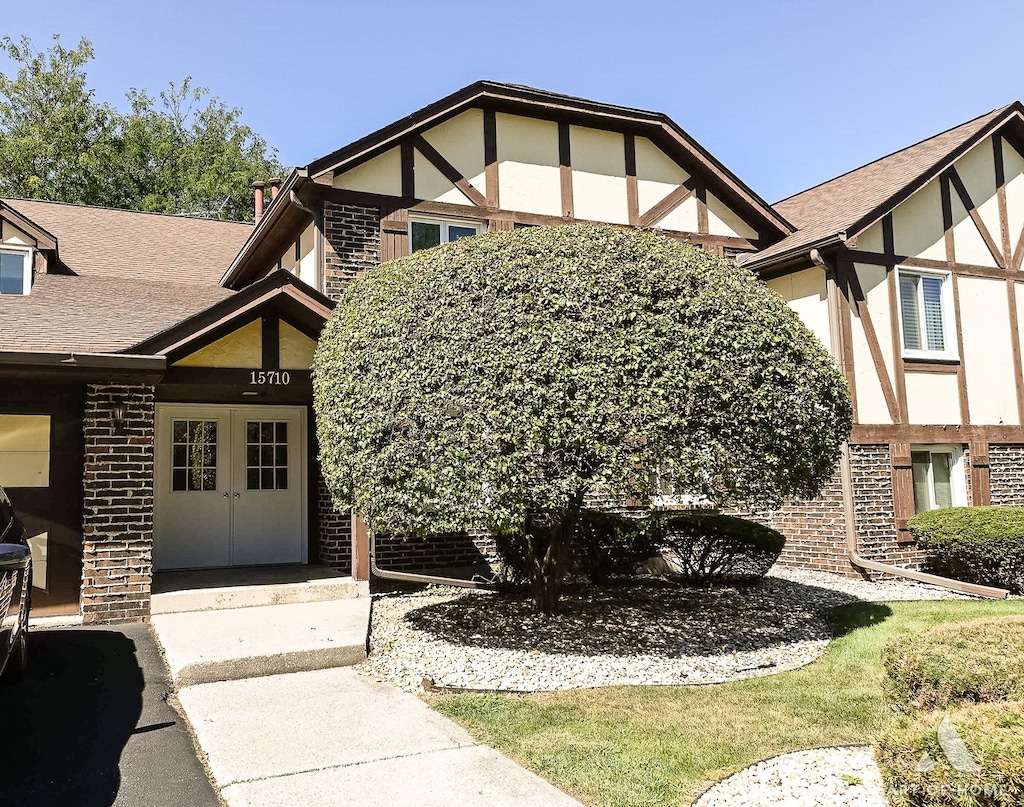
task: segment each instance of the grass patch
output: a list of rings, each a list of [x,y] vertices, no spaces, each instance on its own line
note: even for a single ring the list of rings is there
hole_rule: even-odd
[[[767,757],[809,747],[872,743],[894,718],[882,695],[881,647],[893,636],[975,618],[1024,613],[1024,602],[947,601],[884,604],[860,603],[831,610],[829,617],[836,637],[821,658],[800,670],[725,684],[691,687],[614,687],[520,696],[462,695],[440,697],[432,701],[433,707],[464,725],[474,737],[494,747],[588,804],[621,807],[687,804],[710,783]]]

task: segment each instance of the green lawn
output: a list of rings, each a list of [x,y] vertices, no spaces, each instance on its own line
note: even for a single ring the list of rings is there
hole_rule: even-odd
[[[1024,613],[1024,602],[949,601],[878,604],[861,603],[834,609],[829,616],[836,638],[819,660],[800,670],[725,684],[694,687],[617,687],[522,696],[466,695],[439,697],[431,702],[436,709],[460,722],[478,739],[493,746],[587,804],[616,806],[688,805],[708,784],[762,759],[785,752],[821,746],[870,743],[891,717],[881,694],[880,648],[890,636],[939,624],[989,616]]]

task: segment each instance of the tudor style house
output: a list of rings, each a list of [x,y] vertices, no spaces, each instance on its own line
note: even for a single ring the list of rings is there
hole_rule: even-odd
[[[653,228],[729,257],[757,253],[797,235],[796,229],[666,116],[509,85],[481,81],[292,173],[283,184],[274,183],[265,210],[262,186],[256,189],[256,226],[21,200],[0,200],[0,480],[31,530],[36,560],[34,613],[80,613],[86,622],[147,619],[154,571],[323,562],[368,577],[368,539],[358,520],[334,511],[318,467],[309,369],[317,336],[340,294],[357,275],[391,258],[488,230],[587,221]],[[434,543],[391,544],[378,548],[391,567],[456,565],[480,560],[487,547],[451,535]]]
[[[800,229],[744,262],[781,294],[832,352],[847,378],[854,404],[855,424],[840,472],[819,500],[792,503],[770,518],[788,537],[785,559],[841,573],[850,571],[850,549],[865,559],[916,567],[922,561],[906,523],[916,512],[953,505],[1024,505],[1024,380],[1020,323],[1024,313],[1024,105],[1013,103],[777,203],[776,210]]]

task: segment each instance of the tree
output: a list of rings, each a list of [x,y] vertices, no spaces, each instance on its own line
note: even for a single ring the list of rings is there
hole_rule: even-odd
[[[57,36],[50,51],[36,52],[27,37],[16,43],[9,36],[0,41],[0,50],[19,66],[16,79],[0,73],[0,195],[33,198],[235,220],[252,220],[251,182],[281,173],[282,167],[264,139],[241,121],[241,109],[229,107],[204,88],[192,86],[191,76],[159,93],[156,100],[143,90],[133,89],[126,94],[131,110],[124,114],[94,100],[94,91],[88,88],[84,67],[95,56],[91,43],[83,38],[73,50],[62,46]]]
[[[647,502],[661,484],[726,506],[773,507],[789,496],[813,497],[831,475],[852,420],[846,383],[822,346],[781,299],[744,270],[705,251],[651,233],[605,226],[574,225],[488,233],[378,266],[349,287],[324,331],[314,361],[314,398],[324,475],[338,506],[353,507],[375,531],[406,535],[453,531],[467,525],[526,535],[537,610],[554,612],[568,543],[589,494],[610,492]]]
[[[0,42],[0,51],[20,66],[15,79],[0,72],[0,195],[58,200],[76,203],[99,204],[122,202],[113,186],[109,167],[117,148],[118,115],[111,106],[93,101],[94,92],[88,88],[83,67],[94,55],[91,43],[83,38],[73,50],[63,47],[56,36],[54,46],[45,53],[35,52],[28,37],[17,43],[5,36]]]

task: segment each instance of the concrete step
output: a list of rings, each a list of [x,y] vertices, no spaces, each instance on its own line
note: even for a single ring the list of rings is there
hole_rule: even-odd
[[[320,602],[369,596],[369,586],[367,581],[356,581],[350,576],[320,576],[308,575],[309,579],[284,582],[271,582],[235,583],[224,585],[196,585],[186,578],[165,590],[154,591],[151,602],[152,615],[213,610],[223,610],[285,604]]]
[[[369,596],[342,599],[174,613],[155,614],[152,620],[176,685],[182,687],[205,683],[349,666],[365,659],[371,604]]]

